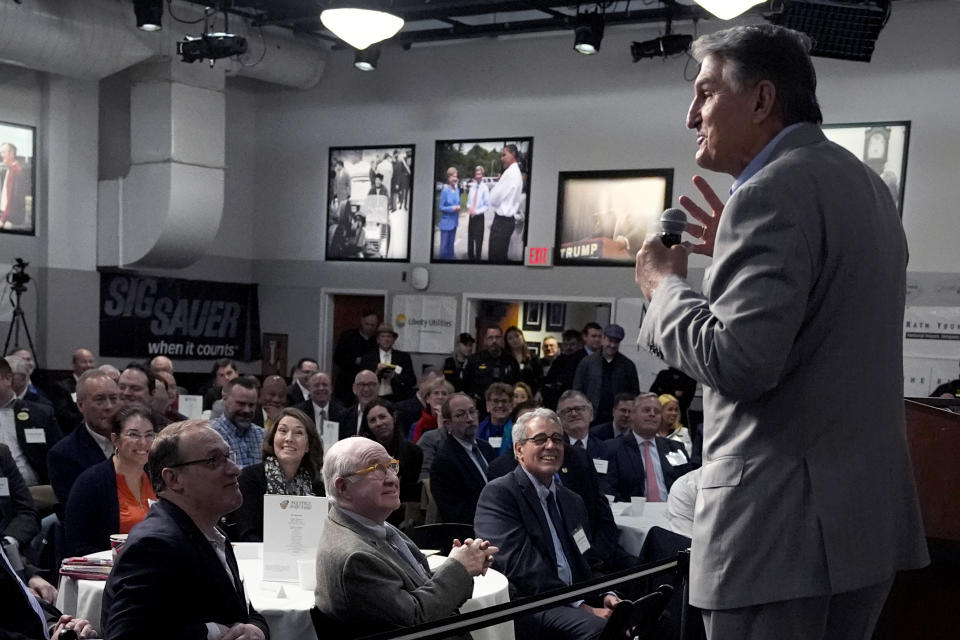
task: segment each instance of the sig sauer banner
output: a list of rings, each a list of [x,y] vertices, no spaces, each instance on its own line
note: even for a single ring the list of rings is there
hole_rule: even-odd
[[[142,358],[160,355],[184,359],[212,359],[227,357],[247,362],[259,359],[260,329],[257,285],[189,280],[143,276],[122,272],[101,272],[100,303],[100,354],[104,356]]]

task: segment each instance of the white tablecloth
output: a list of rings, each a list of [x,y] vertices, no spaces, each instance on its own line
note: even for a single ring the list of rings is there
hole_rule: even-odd
[[[643,513],[639,516],[633,516],[630,511],[631,507],[630,503],[615,503],[611,504],[614,514],[614,519],[620,531],[620,544],[625,550],[634,555],[639,554],[648,530],[654,526],[669,528],[666,513],[666,502],[661,502],[645,503]]]
[[[239,543],[234,546],[239,569],[249,598],[254,607],[264,616],[271,630],[271,636],[280,640],[301,640],[315,637],[309,610],[314,604],[314,592],[301,589],[298,584],[263,581],[260,555],[262,546],[258,543]],[[65,613],[88,619],[95,628],[100,630],[100,613],[105,581],[77,580],[63,576],[56,606]],[[474,578],[473,597],[462,606],[460,611],[467,612],[509,601],[508,582],[504,576],[491,568],[486,575]],[[492,627],[471,632],[474,640],[514,640],[513,624],[506,623]],[[446,558],[434,556],[430,558],[431,566],[437,566]],[[103,552],[109,557],[110,552]]]

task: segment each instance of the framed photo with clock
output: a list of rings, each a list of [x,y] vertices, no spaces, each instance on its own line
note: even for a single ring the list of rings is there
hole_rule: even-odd
[[[827,138],[849,150],[877,173],[888,187],[902,217],[903,207],[910,125],[910,121],[892,121],[843,124],[831,124],[823,125],[823,131]]]

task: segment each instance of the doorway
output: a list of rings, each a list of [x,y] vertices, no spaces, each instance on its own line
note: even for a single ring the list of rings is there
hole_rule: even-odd
[[[341,379],[341,373],[332,359],[337,343],[344,332],[359,327],[361,317],[368,311],[376,313],[379,321],[383,323],[385,308],[385,292],[325,291],[322,297],[320,342],[321,348],[320,358],[322,370],[331,372],[334,389],[342,392],[352,386],[352,372],[347,372],[346,378]]]

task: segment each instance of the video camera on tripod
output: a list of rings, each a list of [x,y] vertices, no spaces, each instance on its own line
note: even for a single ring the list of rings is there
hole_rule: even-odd
[[[31,278],[26,272],[26,268],[30,265],[21,258],[15,258],[15,262],[10,271],[6,275],[6,281],[11,287],[14,292],[22,294],[26,291],[26,285],[30,282]]]

